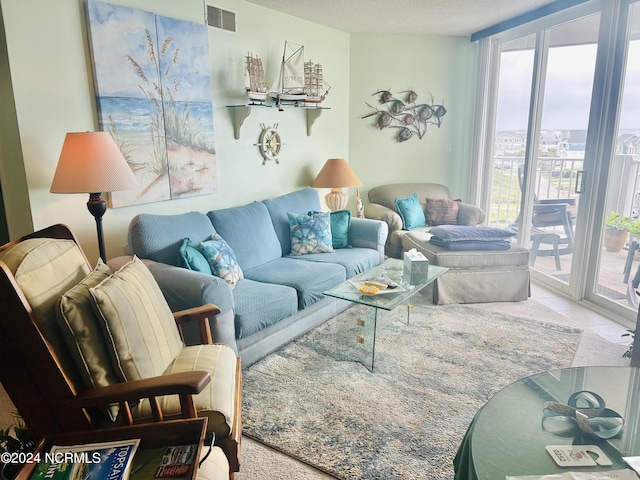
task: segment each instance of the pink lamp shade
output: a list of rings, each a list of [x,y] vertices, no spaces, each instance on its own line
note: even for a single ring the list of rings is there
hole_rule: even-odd
[[[325,201],[330,210],[334,211],[346,208],[348,199],[348,195],[340,190],[343,188],[363,186],[363,185],[344,158],[334,158],[327,161],[311,185],[313,188],[331,188],[331,192],[325,196]]]
[[[67,133],[65,139],[51,187],[51,193],[100,193],[131,189],[138,186],[138,182],[129,166],[109,132],[78,132],[76,133]]]
[[[75,133],[67,133],[65,139],[50,190],[53,193],[89,193],[87,208],[94,217],[96,224],[100,257],[106,262],[106,256],[102,228],[102,217],[106,211],[106,203],[101,193],[130,189],[138,186],[138,182],[127,162],[109,132],[79,132]]]

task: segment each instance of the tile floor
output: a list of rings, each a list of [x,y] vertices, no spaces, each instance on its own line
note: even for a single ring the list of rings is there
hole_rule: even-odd
[[[613,343],[625,344],[629,344],[629,338],[620,336],[627,331],[626,327],[615,322],[557,293],[545,286],[532,282],[531,287],[531,298],[570,319],[576,323],[580,328],[589,330]]]

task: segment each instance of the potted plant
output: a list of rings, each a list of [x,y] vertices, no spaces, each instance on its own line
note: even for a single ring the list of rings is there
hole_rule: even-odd
[[[606,227],[604,240],[606,252],[617,252],[621,251],[628,237],[629,226],[632,219],[620,213],[613,211],[606,218],[605,225]]]
[[[16,420],[15,424],[10,426],[5,430],[0,428],[0,454],[13,453],[27,453],[32,452],[35,448],[35,440],[33,436],[27,428],[22,419],[16,414],[15,416]],[[7,463],[0,463],[0,478],[3,480],[13,480],[23,465],[19,462],[9,462]]]

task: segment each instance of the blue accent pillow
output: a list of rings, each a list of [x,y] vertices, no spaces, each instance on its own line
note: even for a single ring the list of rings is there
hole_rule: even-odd
[[[327,253],[333,251],[330,218],[329,213],[320,213],[312,215],[297,214],[288,212],[288,218],[290,227],[291,239],[291,255],[296,256],[314,253]]]
[[[496,227],[474,226],[448,225],[443,225],[432,228],[429,232],[434,236],[445,242],[472,241],[487,241],[506,240],[517,235],[517,232],[510,229]]]
[[[407,198],[396,198],[395,203],[396,209],[403,222],[403,230],[410,230],[426,226],[426,221],[423,209],[419,202],[417,192]]]
[[[339,211],[330,212],[330,221],[332,241],[332,245],[334,249],[351,248],[350,239],[351,210],[337,210]],[[309,211],[307,215],[315,215],[323,212],[313,211]]]
[[[202,273],[212,274],[211,268],[208,262],[201,252],[198,249],[198,245],[193,242],[188,238],[184,238],[179,250],[178,263],[179,266]]]
[[[234,253],[231,248],[221,236],[215,233],[211,238],[199,244],[199,249],[205,257],[211,268],[213,274],[223,279],[234,288],[238,281],[244,278],[242,270],[237,261]]]

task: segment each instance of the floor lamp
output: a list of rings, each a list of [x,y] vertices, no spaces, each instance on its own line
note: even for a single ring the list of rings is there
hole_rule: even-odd
[[[86,205],[90,213],[94,216],[96,224],[100,258],[106,262],[106,256],[102,228],[102,217],[106,211],[107,205],[102,196],[102,192],[110,192],[130,189],[138,186],[138,182],[129,166],[109,132],[78,132],[67,133],[65,139],[51,187],[51,193],[89,193],[89,200]]]
[[[327,161],[311,185],[311,187],[318,188],[331,188],[331,192],[325,196],[325,202],[331,211],[341,210],[346,208],[348,199],[348,195],[342,191],[342,188],[354,187],[358,187],[363,185],[344,158],[328,159]]]

